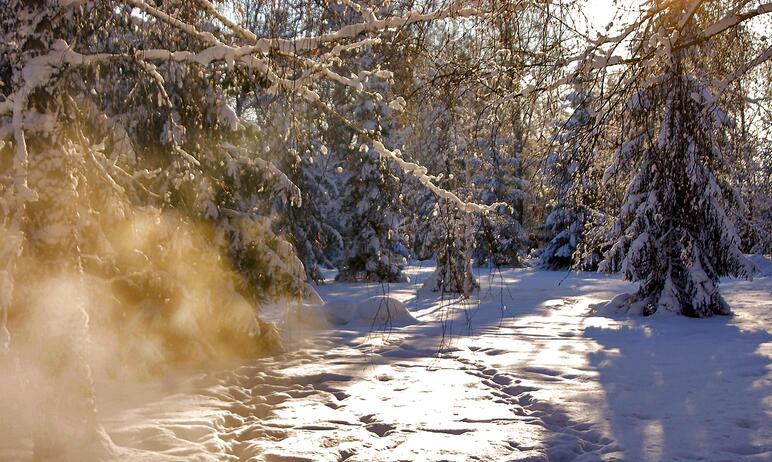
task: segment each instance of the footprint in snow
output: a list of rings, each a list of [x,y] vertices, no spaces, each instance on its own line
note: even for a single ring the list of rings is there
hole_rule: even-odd
[[[426,432],[437,433],[441,433],[455,435],[460,435],[469,432],[473,432],[473,429],[465,428],[421,428],[419,429]]]
[[[744,418],[740,418],[735,420],[735,424],[739,427],[745,429],[754,429],[758,427],[758,425],[756,421],[750,419]]]
[[[365,428],[369,431],[375,434],[380,437],[386,436],[392,432],[396,427],[393,425],[381,422],[376,422],[365,425]]]
[[[524,371],[542,375],[551,376],[558,376],[561,374],[560,371],[548,368],[542,367],[526,367],[522,369],[525,370]]]
[[[530,392],[540,391],[537,386],[524,385],[520,379],[479,362],[462,358],[455,358],[470,368],[467,372],[482,379],[481,383],[491,389],[491,394],[497,397],[496,402],[509,405],[516,418],[532,424],[537,424],[554,434],[549,440],[546,447],[534,452],[534,460],[567,461],[574,460],[585,454],[598,455],[618,450],[613,441],[594,429],[592,423],[572,421],[570,417],[550,403],[536,398]],[[539,375],[539,380],[556,380],[561,375],[558,370],[540,367],[530,367],[523,370],[527,373]],[[537,448],[509,444],[511,450],[520,452]],[[484,352],[490,355],[497,354],[498,350],[488,349]]]

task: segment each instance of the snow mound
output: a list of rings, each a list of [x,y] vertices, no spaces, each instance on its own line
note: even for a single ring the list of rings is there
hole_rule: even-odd
[[[321,297],[315,289],[309,284],[305,282],[304,287],[304,303],[308,305],[320,306],[325,304],[324,300]]]
[[[405,325],[412,324],[417,322],[416,318],[409,312],[404,303],[394,298],[387,296],[374,296],[360,303],[355,310],[352,322],[361,323],[368,323],[376,325]]]
[[[424,300],[436,296],[436,294],[439,290],[438,288],[440,284],[438,275],[438,271],[433,271],[429,277],[425,279],[423,283],[416,293],[417,300]]]
[[[369,327],[402,326],[416,323],[417,321],[402,302],[392,297],[380,295],[371,297],[360,301],[332,301],[327,303],[322,307],[327,320],[333,325],[361,325]]]
[[[748,259],[758,268],[757,276],[772,276],[772,256],[758,255],[748,255]]]
[[[615,295],[612,300],[589,305],[591,314],[596,315],[612,315],[617,314],[625,310],[629,307],[629,302],[633,294],[625,293]]]
[[[646,305],[650,302],[647,300],[637,300],[633,293],[623,293],[616,295],[611,301],[590,305],[591,313],[597,315],[613,317],[618,315],[625,316],[631,316],[635,317],[644,315]],[[657,313],[664,313],[670,311],[666,309],[659,309]]]
[[[304,305],[295,306],[288,310],[282,320],[282,324],[284,332],[289,332],[299,330],[323,330],[331,328],[334,324],[327,314],[319,305],[303,304]]]
[[[338,301],[329,301],[321,307],[328,322],[330,322],[332,325],[341,326],[348,324],[352,319],[357,309],[357,304],[348,301],[344,302]]]

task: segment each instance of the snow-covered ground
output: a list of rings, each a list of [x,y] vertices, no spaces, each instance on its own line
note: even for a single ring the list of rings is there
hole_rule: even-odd
[[[647,318],[593,315],[591,306],[635,287],[614,277],[585,273],[568,273],[518,269],[479,274],[482,290],[468,305],[433,295],[418,300],[415,293],[432,268],[418,265],[410,268],[411,284],[327,284],[319,290],[327,305],[288,311],[278,308],[266,314],[283,323],[288,353],[205,374],[180,374],[158,383],[100,390],[102,423],[126,460],[394,461],[399,460],[583,461],[606,460],[645,461],[695,460],[708,461],[772,460],[772,275],[751,281],[723,281],[722,288],[736,315],[699,320],[670,315]],[[0,460],[25,459],[30,445],[13,448],[0,446]],[[378,296],[392,297],[386,318]],[[378,313],[381,322],[369,322],[368,314]]]

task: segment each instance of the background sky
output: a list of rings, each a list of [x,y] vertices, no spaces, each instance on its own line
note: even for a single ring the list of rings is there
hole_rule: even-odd
[[[589,21],[592,28],[597,31],[601,31],[605,30],[606,25],[613,20],[615,26],[619,26],[621,21],[631,17],[624,10],[637,10],[640,0],[628,0],[624,1],[614,0],[586,0],[586,5],[583,10]],[[612,31],[616,28],[612,26]]]

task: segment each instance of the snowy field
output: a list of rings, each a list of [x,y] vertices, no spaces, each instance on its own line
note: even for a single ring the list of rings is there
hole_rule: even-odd
[[[266,315],[282,323],[288,352],[208,374],[179,373],[159,383],[98,388],[102,423],[124,460],[394,461],[398,460],[577,461],[614,460],[637,461],[772,461],[772,309],[772,276],[757,277],[754,281],[723,281],[722,288],[736,315],[699,320],[670,315],[641,318],[593,315],[591,306],[635,287],[614,277],[523,269],[478,274],[482,287],[478,297],[467,304],[429,294],[416,295],[421,282],[433,269],[416,265],[408,270],[411,284],[327,284],[319,290],[327,306],[306,306],[300,312],[277,308]],[[28,460],[32,441],[4,439],[0,460]],[[389,325],[370,321],[378,306],[369,298],[385,295],[403,302],[409,314],[395,300],[377,316],[392,315]]]

